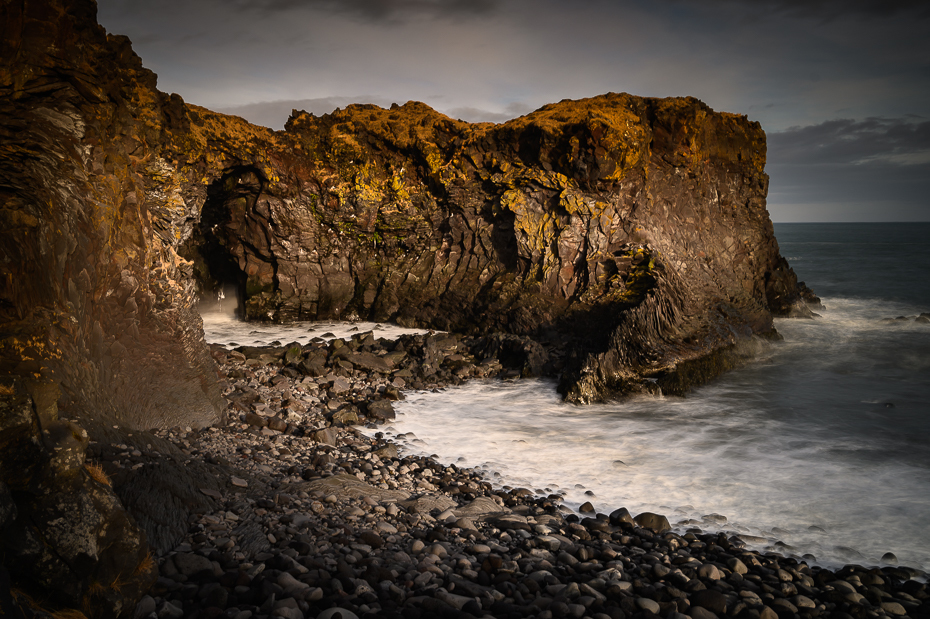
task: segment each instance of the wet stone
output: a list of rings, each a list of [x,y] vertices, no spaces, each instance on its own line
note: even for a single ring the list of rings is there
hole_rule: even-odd
[[[257,415],[272,434],[262,437],[244,409],[226,427],[197,432],[182,429],[165,435],[191,458],[204,458],[225,484],[196,493],[217,503],[193,517],[173,556],[159,559],[162,577],[151,594],[158,616],[243,618],[316,617],[338,608],[355,616],[459,616],[616,617],[749,617],[826,616],[818,608],[879,609],[887,616],[920,608],[921,585],[897,585],[911,577],[859,569],[836,574],[800,561],[745,550],[739,537],[665,531],[667,519],[659,514],[632,516],[623,508],[604,515],[567,513],[541,491],[493,487],[483,471],[440,464],[429,458],[407,456],[392,443],[366,436],[338,413],[349,410],[368,411],[389,380],[370,373],[341,376],[350,389],[334,398],[332,366],[323,380],[283,374],[280,365],[264,365],[229,381],[231,391],[251,391],[276,414],[287,400],[307,404],[288,408],[288,422],[300,431],[275,432],[269,427],[275,416]],[[398,365],[423,379],[418,359],[424,354],[411,338]],[[345,360],[361,350],[361,338],[344,342]],[[245,368],[234,357],[226,355],[227,377]],[[134,448],[114,446],[113,456],[124,461]],[[697,527],[723,521],[709,513]],[[442,370],[430,369],[435,381]],[[248,483],[237,487],[232,478]]]
[[[695,592],[689,597],[692,605],[704,608],[716,614],[723,614],[726,612],[727,600],[724,594],[714,589],[706,589]]]

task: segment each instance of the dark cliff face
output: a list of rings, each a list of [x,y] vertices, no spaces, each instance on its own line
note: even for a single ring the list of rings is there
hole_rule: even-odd
[[[562,389],[573,400],[584,401],[644,386],[643,377],[663,378],[687,361],[705,357],[755,333],[771,332],[771,314],[788,312],[798,299],[794,275],[780,256],[766,210],[765,137],[759,125],[736,115],[715,112],[695,99],[646,99],[620,94],[554,104],[503,125],[455,122],[417,102],[390,109],[356,105],[320,118],[297,111],[280,133],[191,105],[155,90],[155,75],[145,69],[125,38],[107,34],[95,23],[93,2],[48,2],[0,5],[3,28],[0,74],[0,219],[0,255],[6,274],[0,283],[0,371],[60,383],[63,409],[143,427],[213,423],[223,416],[213,364],[206,352],[194,304],[198,287],[208,294],[225,284],[237,287],[245,316],[261,320],[365,318],[470,332],[505,331],[566,343],[571,351]]]
[[[669,379],[681,365],[731,347],[754,333],[770,334],[772,313],[787,313],[797,300],[796,281],[779,252],[765,207],[764,136],[759,125],[737,115],[716,113],[695,99],[643,99],[621,93],[579,101],[563,101],[502,125],[472,125],[450,119],[417,102],[386,109],[357,105],[320,118],[295,111],[285,130],[266,141],[263,161],[250,164],[242,157],[209,185],[201,222],[184,249],[207,290],[231,283],[238,287],[245,316],[260,320],[359,318],[469,332],[506,331],[565,343],[571,352],[561,388],[571,401],[590,401],[618,392],[651,388],[650,377],[674,392],[682,377]],[[188,108],[192,126],[214,117],[203,110]]]
[[[191,266],[178,256],[175,248],[198,215],[198,203],[182,199],[172,164],[162,157],[165,124],[180,102],[155,91],[155,75],[144,69],[125,37],[109,37],[96,23],[93,2],[29,2],[0,4],[0,258],[4,272],[0,288],[0,372],[61,383],[63,409],[137,426],[213,423],[221,417],[220,396],[212,361],[206,352],[197,313],[191,309],[194,296]]]

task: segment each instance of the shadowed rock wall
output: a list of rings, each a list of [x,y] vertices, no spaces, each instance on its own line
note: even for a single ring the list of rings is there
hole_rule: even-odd
[[[62,384],[62,408],[70,413],[104,417],[133,427],[213,423],[222,417],[214,365],[205,349],[199,316],[191,309],[194,299],[191,267],[175,250],[198,216],[199,201],[183,199],[172,164],[163,158],[164,125],[181,102],[155,91],[155,75],[144,68],[125,37],[108,36],[95,21],[94,2],[7,2],[0,4],[0,259],[0,372],[28,377],[39,376]]]

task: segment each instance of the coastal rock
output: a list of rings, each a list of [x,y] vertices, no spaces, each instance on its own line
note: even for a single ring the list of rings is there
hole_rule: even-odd
[[[655,615],[660,612],[660,605],[655,601],[651,599],[647,598],[640,597],[635,600],[636,607],[644,611],[647,611]]]
[[[473,501],[454,510],[455,515],[459,517],[475,519],[485,518],[493,515],[510,514],[511,510],[486,497],[478,497]]]
[[[0,286],[0,372],[25,377],[39,376],[61,388],[57,404],[74,417],[85,415],[139,427],[200,426],[220,421],[223,409],[214,364],[206,348],[196,307],[192,265],[177,252],[179,240],[192,232],[191,223],[200,216],[197,201],[183,199],[181,183],[161,145],[163,124],[183,102],[155,90],[155,75],[144,68],[125,37],[110,36],[95,22],[96,4],[89,0],[75,2],[48,1],[0,5],[0,140],[6,146],[0,160],[0,257],[9,275]]]
[[[82,609],[89,617],[114,618],[128,612],[156,578],[157,571],[144,534],[123,507],[110,486],[110,482],[99,470],[85,467],[85,454],[88,444],[87,433],[77,425],[46,416],[41,423],[39,413],[21,381],[7,377],[0,380],[0,505],[3,525],[0,529],[0,560],[4,566],[16,566],[9,583],[58,608]]]
[[[618,525],[624,524],[635,525],[636,523],[633,517],[630,513],[627,508],[622,507],[615,510],[609,514],[609,520],[611,524]]]
[[[392,403],[388,400],[373,400],[368,402],[367,407],[367,414],[375,419],[385,421],[394,420],[396,416]]]
[[[397,458],[399,453],[397,447],[393,444],[389,444],[373,451],[372,453],[380,457],[389,459],[393,458]]]
[[[526,489],[497,488],[481,480],[483,470],[438,463],[428,456],[377,456],[386,439],[349,427],[332,427],[339,447],[321,444],[300,433],[268,437],[241,421],[201,432],[178,429],[153,434],[211,463],[237,461],[250,481],[247,493],[220,491],[215,504],[190,515],[183,539],[161,563],[161,576],[150,593],[152,600],[137,607],[137,617],[146,616],[154,603],[156,615],[178,617],[317,616],[335,607],[357,615],[398,619],[417,616],[580,617],[653,616],[672,617],[812,617],[881,609],[888,616],[922,616],[928,605],[923,573],[909,568],[848,566],[835,573],[795,557],[744,550],[740,537],[718,533],[660,533],[624,521],[617,527],[609,519],[565,515],[551,495],[544,498]],[[265,400],[285,383],[277,379],[288,369],[274,365],[258,369],[255,376],[231,379],[230,389],[254,389]],[[306,411],[304,420],[314,425],[328,414],[329,406]],[[113,448],[131,455],[135,432]],[[228,358],[223,369],[231,377],[241,361]],[[421,358],[412,341],[403,342],[412,359]],[[379,493],[389,490],[408,494],[401,500]],[[707,514],[703,521],[723,523],[723,516]],[[369,379],[352,378],[353,391]],[[299,392],[301,377],[288,386]],[[257,487],[258,478],[268,479],[265,488]],[[435,488],[424,494],[424,483]]]
[[[353,476],[344,474],[340,474],[314,481],[299,483],[288,486],[290,491],[295,492],[334,494],[339,497],[347,498],[370,497],[380,501],[387,500],[403,501],[409,497],[409,493],[402,491],[379,488],[366,483]]]
[[[645,528],[651,529],[657,532],[662,532],[670,530],[671,527],[666,517],[662,515],[649,512],[645,512],[638,515],[634,518],[634,522],[638,525]]]
[[[0,134],[8,147],[0,164],[3,198],[0,256],[12,271],[0,290],[0,320],[10,327],[0,344],[3,372],[38,374],[61,385],[61,403],[71,414],[110,418],[132,427],[207,426],[224,415],[213,361],[204,344],[196,305],[198,291],[209,297],[231,286],[249,319],[281,321],[359,317],[475,334],[498,332],[527,337],[560,352],[550,365],[537,347],[523,348],[517,373],[561,372],[561,392],[572,402],[594,401],[617,393],[655,390],[664,381],[677,392],[735,365],[732,348],[753,334],[772,335],[772,315],[802,312],[804,291],[779,251],[766,209],[765,137],[759,124],[738,115],[716,112],[694,98],[653,99],[616,94],[553,104],[503,124],[466,124],[414,102],[388,109],[356,104],[321,117],[297,111],[279,133],[186,103],[179,96],[162,94],[125,37],[109,35],[96,23],[93,1],[39,0],[27,11],[16,3],[0,5]],[[344,362],[374,372],[388,372],[392,361],[354,351]],[[319,362],[284,349],[279,358],[307,375],[319,375]],[[508,357],[512,342],[501,341],[500,356]]]
[[[704,589],[693,593],[690,597],[691,605],[701,607],[721,616],[726,613],[727,603],[726,596],[722,593],[714,589]]]
[[[778,250],[766,209],[765,138],[760,126],[739,115],[716,112],[694,98],[655,99],[616,94],[553,104],[505,124],[466,124],[414,102],[388,109],[356,104],[322,117],[296,111],[280,133],[186,103],[179,96],[162,93],[125,36],[109,35],[97,23],[94,0],[0,2],[0,258],[8,272],[0,282],[0,373],[21,381],[4,392],[0,499],[5,563],[28,566],[13,576],[62,605],[82,605],[89,593],[95,614],[124,615],[154,576],[143,533],[119,503],[132,508],[161,550],[172,546],[193,514],[215,509],[217,498],[263,492],[271,464],[257,465],[251,476],[202,460],[186,446],[205,428],[229,421],[216,359],[204,342],[197,297],[233,288],[243,315],[255,320],[363,318],[485,336],[483,368],[510,377],[560,373],[560,390],[569,401],[587,402],[629,392],[679,393],[740,363],[754,335],[773,336],[772,315],[803,314],[807,294]],[[333,342],[325,353],[308,355],[294,346],[227,354],[245,362],[235,371],[254,376],[275,365],[289,376],[314,376],[316,393],[330,398],[331,411],[350,402],[358,372],[395,381],[385,397],[399,398],[398,385],[433,385],[477,371],[460,336],[434,332],[420,340],[423,361],[414,376],[402,351],[374,354],[369,341]],[[241,393],[229,411],[247,410],[265,453],[296,431],[318,442],[314,460],[329,475],[318,480],[309,462],[295,463],[279,488],[341,500],[403,501],[411,497],[378,468],[348,461],[341,450],[356,440],[318,420],[300,427],[296,409]],[[269,553],[290,535],[287,524],[276,519],[268,531],[251,522],[236,531],[241,553],[259,561],[240,592],[261,615],[304,613],[262,580],[251,588]],[[91,477],[81,461],[85,449],[112,445],[110,430],[130,433],[179,427],[177,450],[156,473],[146,443],[122,446],[110,461],[115,490]],[[354,548],[334,578],[321,577],[315,591],[379,598],[351,567],[364,557]],[[159,616],[184,616],[194,593],[185,582],[157,606]],[[532,535],[528,518],[514,513],[490,520],[500,530]],[[239,517],[228,508],[220,521],[203,524],[195,545],[211,542],[210,530]],[[515,575],[521,567],[512,559],[488,562],[496,577]],[[607,533],[572,524],[564,532],[585,543]],[[426,567],[409,579],[422,589],[445,580]],[[515,606],[476,587],[482,610]],[[443,474],[416,479],[417,491],[439,492]],[[583,614],[586,606],[559,600],[558,613]],[[334,543],[349,532],[342,521],[330,523]],[[440,527],[423,534],[438,540],[452,534]],[[467,586],[490,587],[492,576],[487,575]],[[258,457],[251,449],[235,456],[245,463]],[[217,554],[237,546],[226,536]],[[346,473],[332,474],[337,454]]]
[[[412,513],[416,513],[427,514],[435,510],[441,512],[456,507],[457,503],[448,497],[441,495],[434,495],[428,494],[409,500],[401,500],[399,504]]]

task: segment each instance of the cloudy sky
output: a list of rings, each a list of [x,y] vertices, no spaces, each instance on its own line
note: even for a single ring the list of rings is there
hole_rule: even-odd
[[[930,221],[930,6],[923,0],[160,0],[98,0],[100,22],[112,33],[128,35],[145,64],[159,75],[159,88],[202,106],[238,114],[257,123],[281,129],[293,107],[321,114],[355,101],[388,105],[416,99],[457,118],[500,122],[564,98],[576,99],[613,91],[646,96],[696,96],[716,110],[743,113],[760,122],[768,134],[769,210],[774,221]]]

